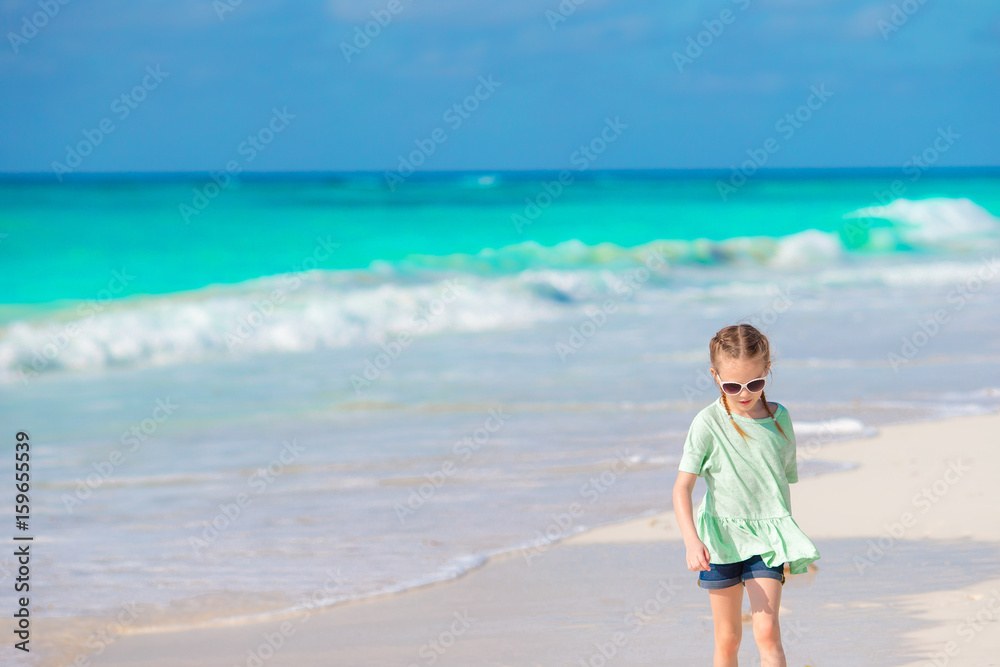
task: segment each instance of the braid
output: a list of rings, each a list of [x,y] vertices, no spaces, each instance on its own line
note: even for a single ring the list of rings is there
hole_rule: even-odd
[[[746,433],[738,424],[733,417],[725,393],[721,392],[723,404],[727,412],[734,427],[741,436],[745,442],[747,437]],[[776,427],[787,440],[791,442],[769,407],[765,394],[761,392],[761,400],[767,412],[774,422]]]
[[[760,399],[764,406],[767,412],[774,422],[777,428],[786,439],[791,442],[778,422],[775,416],[771,411],[764,393],[762,390]]]
[[[733,425],[737,431],[741,436],[745,443],[747,436],[744,431],[738,424],[733,417],[724,392],[722,392],[722,396],[723,404],[728,414]]]

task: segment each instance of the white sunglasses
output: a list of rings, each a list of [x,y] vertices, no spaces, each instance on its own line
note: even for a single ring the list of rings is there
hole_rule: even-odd
[[[750,393],[756,393],[762,391],[766,385],[766,377],[760,377],[743,384],[737,382],[727,381],[721,382],[721,389],[727,394],[732,395],[736,395],[740,393],[745,386]]]

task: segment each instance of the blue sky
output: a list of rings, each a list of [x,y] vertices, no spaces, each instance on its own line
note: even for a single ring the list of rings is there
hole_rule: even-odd
[[[898,167],[933,146],[940,129],[950,128],[955,140],[936,155],[934,166],[1000,166],[1000,4],[994,1],[716,0],[711,2],[576,0],[333,0],[325,2],[262,0],[180,0],[143,2],[64,0],[0,0],[4,41],[0,46],[0,172],[49,172],[69,159],[67,148],[83,144],[77,172],[222,170],[229,161],[253,171],[381,171],[398,167],[400,157],[419,151],[420,170],[563,169],[583,144],[603,147],[590,166],[602,169],[730,168],[756,154],[764,167]],[[612,143],[598,140],[609,117],[623,127]],[[367,27],[373,38],[353,41]],[[704,45],[686,52],[691,39]],[[822,100],[809,91],[826,90]]]

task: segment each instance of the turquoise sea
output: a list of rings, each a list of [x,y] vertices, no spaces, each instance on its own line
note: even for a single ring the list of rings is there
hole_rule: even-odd
[[[997,410],[1000,405],[1000,172],[967,170],[909,173],[875,170],[762,172],[723,199],[717,186],[726,173],[628,173],[468,173],[413,177],[390,191],[380,174],[258,176],[218,187],[209,176],[89,177],[58,184],[19,176],[0,181],[0,423],[32,435],[38,616],[62,621],[62,640],[95,652],[91,633],[128,601],[143,609],[132,630],[229,622],[281,613],[302,604],[327,605],[458,576],[493,554],[527,546],[538,549],[592,526],[667,509],[681,445],[692,416],[717,396],[708,377],[708,340],[722,326],[749,321],[770,336],[775,373],[766,397],[787,406],[795,426],[801,476],[830,473],[821,446],[835,439],[870,435],[883,424]],[[566,508],[576,501],[585,509],[566,524]],[[9,556],[0,577],[11,577]]]

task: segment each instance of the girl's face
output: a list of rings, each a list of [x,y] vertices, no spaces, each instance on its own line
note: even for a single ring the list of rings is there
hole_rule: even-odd
[[[710,369],[720,390],[722,382],[736,382],[744,385],[750,381],[759,378],[765,377],[770,366],[764,361],[741,360],[728,358],[722,358],[717,364],[717,368]],[[763,390],[751,392],[744,386],[738,395],[726,395],[728,400],[738,405],[741,410],[748,411],[755,407]]]

